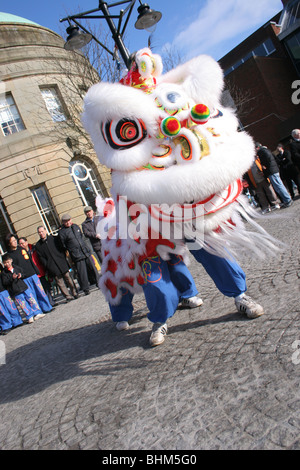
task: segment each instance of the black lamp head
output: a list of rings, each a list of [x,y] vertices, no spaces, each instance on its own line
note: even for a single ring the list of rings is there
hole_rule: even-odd
[[[92,39],[92,35],[87,33],[85,33],[79,29],[79,27],[74,25],[70,25],[66,30],[66,31],[68,35],[64,48],[67,50],[71,50],[71,51],[75,50],[80,49],[88,44]]]
[[[138,9],[139,16],[135,24],[135,28],[138,29],[149,29],[156,25],[160,20],[162,16],[161,12],[150,9],[149,5],[145,3],[139,6]]]

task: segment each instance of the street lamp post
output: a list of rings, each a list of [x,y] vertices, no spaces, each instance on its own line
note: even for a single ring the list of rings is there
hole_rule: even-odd
[[[65,49],[70,50],[81,49],[93,39],[110,54],[114,57],[115,53],[111,51],[83,26],[78,20],[85,19],[105,19],[111,32],[116,47],[119,51],[126,66],[129,70],[131,61],[130,55],[128,50],[125,46],[123,40],[124,33],[133,10],[136,0],[130,0],[120,1],[109,4],[103,0],[99,0],[99,7],[95,9],[80,13],[60,19],[60,22],[68,21],[69,25],[67,29],[68,38],[65,44]],[[149,5],[139,0],[140,5],[138,9],[139,16],[135,24],[136,29],[149,29],[156,25],[163,15],[160,12],[150,9]],[[124,4],[128,4],[125,10],[121,9],[118,15],[111,15],[109,9]],[[113,19],[118,19],[118,26],[115,25]],[[121,28],[123,20],[125,21],[121,31]],[[99,11],[103,15],[98,15]]]

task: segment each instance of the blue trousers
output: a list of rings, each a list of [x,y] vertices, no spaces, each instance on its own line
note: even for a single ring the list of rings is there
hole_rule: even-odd
[[[184,298],[188,298],[197,295],[198,292],[193,279],[187,267],[182,261],[178,261],[178,257],[173,256],[170,261],[164,261],[158,257],[145,260],[142,265],[145,280],[145,284],[143,288],[149,312],[148,317],[150,321],[154,322],[165,323],[167,319],[173,316],[177,308],[179,302]],[[247,291],[245,273],[236,261],[219,257],[208,252],[203,249],[191,251],[196,260],[201,263],[208,274],[212,279],[219,290],[224,295],[228,297],[236,297]],[[129,291],[124,289],[122,299],[120,304],[115,306],[109,305],[113,321],[117,322],[130,320],[133,312],[132,300],[134,296]]]
[[[141,265],[144,276],[145,283],[143,289],[148,309],[149,309],[148,317],[151,322],[165,323],[167,319],[173,316],[178,306],[179,302],[186,298],[192,297],[198,294],[198,290],[188,269],[179,256],[172,255],[170,261],[164,261],[158,256],[153,258],[145,259]],[[120,305],[109,305],[113,321],[117,322],[122,321],[129,321],[133,312],[133,308],[132,304],[133,294],[123,288],[123,295]]]
[[[216,256],[202,249],[199,250],[191,251],[191,253],[199,263],[201,263],[208,274],[214,282],[216,286],[222,294],[228,297],[236,297],[247,291],[246,276],[244,272],[237,262],[232,259],[228,259]]]
[[[34,297],[41,311],[45,313],[51,311],[53,308],[50,303],[47,295],[44,290],[40,281],[40,280],[37,275],[34,275],[30,277],[25,279],[24,280],[27,285],[31,290]]]
[[[31,288],[27,288],[25,291],[15,296],[15,300],[16,302],[21,308],[25,314],[26,318],[26,319],[30,319],[32,317],[42,313],[42,311],[35,297],[34,293]]]
[[[281,199],[284,204],[288,203],[291,201],[291,197],[286,188],[280,177],[280,173],[277,173],[273,174],[268,176],[268,177],[274,189]]]
[[[23,323],[21,316],[14,302],[10,296],[7,290],[3,290],[5,291],[0,292],[0,330],[3,331],[19,326]]]

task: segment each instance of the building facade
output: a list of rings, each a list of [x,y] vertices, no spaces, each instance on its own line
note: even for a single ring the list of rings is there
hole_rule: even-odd
[[[300,0],[283,1],[284,8],[273,18],[226,55],[219,62],[224,71],[227,86],[237,106],[239,117],[242,127],[252,135],[254,139],[269,147],[274,152],[278,142],[288,143],[292,129],[300,127],[300,111],[299,102],[293,99],[294,87],[299,79],[300,68],[299,64],[300,58],[300,27],[298,15],[300,19]]]
[[[111,183],[109,171],[99,163],[91,144],[80,123],[80,113],[82,109],[82,99],[89,86],[98,81],[96,72],[81,53],[65,51],[64,40],[56,33],[28,20],[4,13],[0,13],[0,206],[0,254],[5,251],[5,236],[10,232],[20,236],[26,236],[31,243],[37,241],[37,226],[44,225],[49,233],[55,233],[59,230],[61,216],[65,213],[69,213],[77,224],[84,220],[83,208],[87,205],[94,205],[96,195],[108,196]]]

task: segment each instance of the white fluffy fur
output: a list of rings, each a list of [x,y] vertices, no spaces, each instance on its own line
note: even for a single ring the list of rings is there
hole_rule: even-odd
[[[246,133],[236,133],[223,145],[215,149],[211,155],[203,158],[200,162],[189,165],[175,165],[163,171],[134,171],[126,173],[117,171],[113,173],[112,179],[114,188],[118,191],[119,194],[125,195],[133,202],[140,202],[144,204],[161,203],[165,203],[169,204],[178,203],[182,204],[191,201],[200,201],[220,190],[225,188],[231,183],[242,176],[249,168],[253,160],[254,150],[254,146],[251,138]]]
[[[209,56],[201,55],[174,69],[158,78],[158,84],[163,83],[177,84],[181,85],[184,90],[195,103],[204,103],[211,109],[219,105],[224,85],[222,70],[217,62]]]
[[[155,70],[153,74],[157,76],[157,86],[153,95],[119,84],[101,83],[93,86],[86,95],[82,120],[85,127],[91,136],[96,152],[101,163],[114,170],[112,174],[112,193],[116,202],[118,195],[127,197],[130,201],[148,206],[152,204],[181,204],[206,200],[209,196],[223,191],[242,176],[250,168],[255,156],[255,150],[252,138],[246,132],[238,132],[238,121],[232,110],[221,108],[220,101],[223,85],[223,73],[218,63],[208,56],[200,56],[180,66],[164,75],[160,75],[161,65],[157,57],[150,61],[146,55],[146,75]],[[228,248],[234,255],[243,250],[261,255],[268,253],[276,254],[277,244],[253,219],[250,208],[246,206],[241,196],[237,201],[212,214],[205,216],[204,232],[195,235],[200,246],[221,256],[228,256]],[[136,281],[141,271],[137,261],[140,255],[146,252],[146,239],[139,244],[129,237],[120,244],[113,240],[103,240],[103,250],[109,252],[103,260],[101,286],[110,303],[118,303],[121,297],[120,286],[129,287],[123,279],[128,276],[134,276],[134,286],[131,290],[135,292],[141,288]],[[108,145],[101,133],[102,122],[117,121],[123,118],[143,120],[147,130],[147,138],[133,148],[124,150],[115,150]],[[170,115],[170,110],[175,112],[175,116],[184,128],[181,139],[157,139],[160,120]],[[187,102],[190,108],[195,104],[204,104],[210,108],[212,116],[206,124],[196,126],[189,118],[189,110],[176,113],[177,108],[181,109]],[[173,153],[168,158],[168,163],[163,170],[140,170],[149,163],[155,166],[161,159],[153,157],[154,150],[160,145],[168,146]],[[197,152],[202,158],[198,161],[180,161],[184,137],[189,141],[189,135],[191,144],[198,145]],[[176,244],[173,250],[161,244],[156,251],[166,260],[171,252],[182,255],[187,262],[186,249],[182,239],[172,241]],[[108,279],[118,286],[118,295],[113,299],[104,285]],[[110,258],[117,262],[117,270],[114,275],[107,269]],[[244,220],[248,221],[256,231],[248,232],[245,227]],[[148,49],[137,56],[137,63],[143,61],[143,53],[148,54]],[[143,227],[140,217],[141,233],[147,236],[147,226]],[[116,225],[116,216],[112,213],[108,220]],[[135,270],[130,269],[128,262],[135,260]],[[159,109],[154,102],[155,96],[162,105]],[[200,132],[202,136],[202,144],[200,144],[197,136]],[[208,151],[208,156],[202,148],[204,142]],[[193,227],[183,222],[187,231]],[[103,204],[99,201],[99,213]],[[123,226],[116,229],[123,230]]]
[[[123,150],[115,150],[108,146],[103,137],[101,131],[101,124],[110,121],[118,121],[123,118],[137,118],[142,120],[145,124],[149,135],[156,135],[158,127],[157,121],[158,111],[152,99],[144,93],[136,89],[119,84],[100,83],[93,86],[88,92],[85,98],[84,105],[84,111],[82,117],[82,121],[87,131],[90,135],[96,152],[100,162],[110,168],[117,169],[121,171],[125,171],[140,167],[148,162],[153,146],[153,142],[147,138],[134,148]]]

